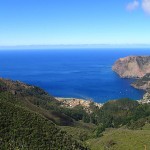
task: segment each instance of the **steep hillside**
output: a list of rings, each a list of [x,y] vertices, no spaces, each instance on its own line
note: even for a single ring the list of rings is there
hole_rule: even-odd
[[[86,150],[87,148],[83,146],[80,142],[78,142],[70,136],[65,132],[61,131],[56,125],[49,120],[39,114],[32,111],[27,108],[21,106],[19,101],[12,94],[8,92],[1,92],[0,95],[0,149],[4,150],[14,149],[12,150],[19,149],[27,150],[30,149],[35,150],[39,149],[44,150],[76,150]]]
[[[29,109],[38,113],[39,113],[44,116],[48,119],[59,125],[70,125],[74,123],[73,119],[61,112],[60,107],[58,107],[62,104],[53,97],[40,88],[35,86],[33,86],[23,83],[19,81],[15,81],[3,79],[1,77],[0,82],[0,91],[2,92],[7,91],[11,93],[18,101],[23,107],[27,107]]]
[[[62,131],[54,124],[61,125],[71,125],[75,124],[74,119],[64,114],[61,109],[60,104],[55,98],[47,93],[43,90],[37,87],[28,85],[19,81],[15,81],[3,79],[0,79],[0,119],[1,120],[0,125],[0,141],[2,144],[2,149],[40,149],[69,149],[67,150],[74,149],[88,149],[85,147],[63,131]]]
[[[143,99],[138,102],[145,103],[150,103],[150,73],[147,74],[141,78],[137,79],[134,83],[131,84],[134,88],[141,89],[145,91],[146,91],[146,92],[143,97]]]
[[[147,74],[141,78],[137,80],[133,83],[132,82],[132,86],[138,89],[147,90],[145,91],[150,91],[150,73]]]

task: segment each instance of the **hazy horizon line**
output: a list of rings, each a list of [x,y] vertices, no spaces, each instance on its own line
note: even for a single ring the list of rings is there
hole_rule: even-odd
[[[0,45],[0,49],[42,49],[40,48],[45,49],[49,49],[53,48],[57,49],[62,48],[150,48],[150,44],[38,44],[40,45],[36,44],[30,44],[28,45]]]

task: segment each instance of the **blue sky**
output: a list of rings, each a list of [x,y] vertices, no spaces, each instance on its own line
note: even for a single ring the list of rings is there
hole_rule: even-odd
[[[78,44],[150,44],[150,0],[83,0],[0,0],[0,46],[19,45],[37,45]]]

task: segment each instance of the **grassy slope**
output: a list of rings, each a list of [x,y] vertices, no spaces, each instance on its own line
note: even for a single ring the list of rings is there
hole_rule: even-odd
[[[87,141],[88,145],[90,145],[91,149],[94,150],[149,150],[150,148],[150,125],[148,124],[143,127],[143,130],[133,130],[121,129],[117,129],[109,130],[104,132],[104,136],[101,137],[96,139],[92,139]]]

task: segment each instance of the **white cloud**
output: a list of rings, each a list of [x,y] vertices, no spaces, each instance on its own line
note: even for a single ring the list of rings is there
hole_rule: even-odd
[[[150,14],[150,0],[143,0],[142,3],[142,7],[145,12],[149,14]]]
[[[126,7],[128,11],[132,11],[136,9],[139,7],[139,2],[137,0],[134,0],[134,1],[127,4],[127,7]],[[147,1],[150,1],[150,0],[147,0]],[[146,0],[145,0],[146,1]]]

